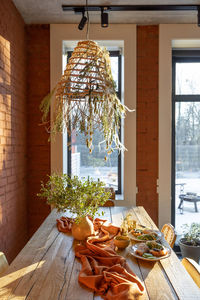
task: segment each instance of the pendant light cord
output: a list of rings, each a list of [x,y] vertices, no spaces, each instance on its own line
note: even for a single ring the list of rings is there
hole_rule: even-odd
[[[87,28],[86,35],[86,39],[89,40],[89,24],[90,26],[89,22],[90,22],[89,18],[88,5],[88,0],[86,0],[86,4],[87,16]]]

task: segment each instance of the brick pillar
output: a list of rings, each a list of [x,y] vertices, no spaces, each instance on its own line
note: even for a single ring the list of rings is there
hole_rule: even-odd
[[[27,154],[28,160],[27,169],[28,173],[27,187],[28,215],[28,219],[29,235],[31,236],[41,224],[50,212],[50,208],[46,203],[46,201],[37,197],[37,194],[40,190],[40,182],[46,180],[48,173],[50,176],[50,143],[47,141],[49,136],[43,126],[39,126],[41,123],[41,113],[39,109],[39,106],[42,100],[50,91],[50,25],[26,25],[27,41],[27,75],[28,82],[27,89],[28,87],[27,96]]]
[[[147,211],[156,224],[158,224],[158,196],[156,188],[158,175],[158,64],[159,42],[159,26],[138,26],[137,29],[137,185],[138,189],[137,200],[137,205],[143,206]]]

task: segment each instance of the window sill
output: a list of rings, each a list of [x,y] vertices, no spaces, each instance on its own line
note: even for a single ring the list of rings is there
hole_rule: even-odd
[[[115,200],[124,200],[124,195],[122,194],[115,194]]]

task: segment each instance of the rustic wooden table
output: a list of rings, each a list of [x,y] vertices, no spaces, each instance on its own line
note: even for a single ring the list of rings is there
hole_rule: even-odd
[[[64,214],[58,213],[54,209],[51,213],[19,254],[0,279],[0,300],[12,299],[47,300],[59,300],[63,299],[70,300],[100,300],[101,298],[82,286],[78,282],[78,276],[81,266],[79,262],[74,256],[74,252],[73,247],[74,241],[72,236],[58,232],[56,226],[56,219]],[[180,299],[185,300],[200,299],[200,291],[183,267],[174,252],[172,251],[171,256],[158,262],[149,262],[135,259],[130,253],[128,249],[119,253],[125,257],[132,269],[144,283],[146,288],[145,294],[138,299],[143,299],[159,300]],[[108,219],[116,225],[120,225],[122,218],[129,209],[122,207],[108,207],[102,208],[105,212],[104,218]],[[139,223],[151,228],[157,229],[157,228],[143,207],[136,207],[132,209],[134,217]]]

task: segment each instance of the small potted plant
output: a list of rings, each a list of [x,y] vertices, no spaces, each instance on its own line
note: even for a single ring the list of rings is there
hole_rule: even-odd
[[[61,175],[53,174],[55,175],[50,176],[46,184],[41,183],[41,193],[37,196],[47,199],[47,203],[51,205],[59,211],[63,211],[63,212],[67,210],[74,215],[75,221],[72,226],[72,233],[75,239],[82,240],[92,234],[94,230],[92,221],[87,217],[89,216],[93,217],[96,213],[100,215],[98,212],[99,206],[103,206],[105,202],[109,199],[110,193],[105,191],[105,184],[100,181],[95,181],[89,178],[81,181],[77,176],[71,178],[71,177],[65,174]]]
[[[183,238],[180,239],[179,244],[181,249],[182,257],[188,257],[193,259],[198,263],[199,263],[200,255],[200,223],[193,223],[189,226],[188,224],[184,224],[183,227],[184,231],[184,235]]]

